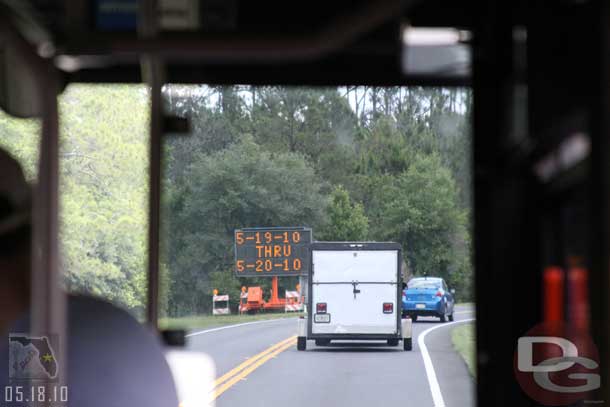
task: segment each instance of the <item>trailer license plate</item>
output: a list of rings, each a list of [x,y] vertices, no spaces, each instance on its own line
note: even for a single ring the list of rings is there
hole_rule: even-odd
[[[426,307],[426,305],[424,304],[416,304],[416,308],[419,309],[425,309]]]
[[[314,314],[314,322],[317,323],[330,323],[330,314]]]

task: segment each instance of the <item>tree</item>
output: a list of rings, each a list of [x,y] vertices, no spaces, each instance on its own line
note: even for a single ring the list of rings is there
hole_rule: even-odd
[[[70,291],[87,293],[110,300],[142,315],[145,303],[146,283],[146,239],[148,179],[147,175],[148,95],[144,87],[128,86],[93,86],[71,85],[61,98],[61,131],[60,237],[65,283]]]
[[[457,191],[450,172],[442,166],[438,155],[416,155],[408,169],[382,188],[380,192],[382,203],[381,215],[377,220],[376,234],[384,240],[396,240],[402,243],[409,267],[417,275],[438,275],[452,281],[451,271],[461,265],[468,254],[463,243],[467,237],[464,212],[457,205]]]
[[[232,229],[249,226],[312,226],[317,239],[392,240],[402,242],[411,272],[444,275],[465,301],[470,297],[472,277],[469,228],[471,184],[469,121],[471,94],[465,89],[352,87],[328,88],[174,85],[165,89],[167,112],[191,119],[191,136],[166,137],[165,148],[162,277],[170,287],[162,294],[171,296],[169,304],[173,315],[208,311],[212,288],[226,291],[236,300],[240,285],[269,285],[269,279],[239,281],[232,275]],[[60,212],[62,263],[67,288],[105,297],[131,310],[143,311],[146,286],[146,261],[148,125],[149,96],[145,87],[118,85],[70,85],[61,97]],[[0,112],[0,143],[24,165],[28,179],[35,182],[40,128],[38,120],[18,120]],[[292,289],[296,282],[287,278],[279,282]]]
[[[269,151],[280,152],[297,152],[303,154],[321,176],[331,184],[347,184],[357,164],[355,141],[358,132],[357,125],[357,118],[347,99],[341,95],[337,89],[311,89],[276,87],[266,87],[261,89],[253,107],[252,122],[252,132],[257,143]]]
[[[144,87],[119,85],[105,86],[70,85],[60,99],[60,226],[61,265],[66,286],[70,291],[87,293],[110,300],[142,316],[144,308],[146,286],[145,261],[147,189],[147,173],[148,95]],[[38,120],[17,120],[0,112],[0,145],[16,156],[24,167],[28,180],[36,182],[40,128]]]
[[[171,183],[175,182],[177,178],[183,177],[187,166],[192,160],[193,152],[211,153],[222,150],[239,141],[240,137],[249,131],[249,124],[246,114],[245,102],[239,97],[238,86],[227,86],[210,88],[201,86],[191,87],[177,85],[167,86],[165,92],[167,104],[166,109],[177,116],[189,119],[191,133],[187,136],[180,136],[174,137],[170,135],[166,138],[165,160],[167,180]]]
[[[209,154],[200,154],[195,156],[179,189],[174,190],[169,210],[172,215],[170,222],[169,258],[172,282],[170,312],[174,314],[208,311],[212,287],[210,280],[214,273],[224,273],[231,278],[223,281],[228,290],[241,286],[233,282],[226,283],[233,278],[233,234],[235,229],[247,227],[284,226],[307,226],[316,228],[321,225],[326,206],[326,199],[321,193],[321,184],[313,169],[302,155],[290,152],[273,154],[264,150],[249,137],[224,150]]]
[[[0,110],[0,146],[21,163],[27,180],[31,182],[36,179],[40,136],[40,121],[33,119],[19,119],[11,117]]]
[[[407,139],[397,126],[395,121],[390,117],[383,116],[378,118],[368,132],[367,136],[360,144],[360,161],[357,169],[359,173],[371,175],[378,174],[384,174],[395,175],[401,173],[408,167],[412,154],[412,152],[407,143]]]
[[[327,212],[328,222],[325,226],[321,235],[323,240],[336,241],[361,241],[366,239],[368,235],[368,219],[365,214],[364,208],[361,203],[352,203],[350,199],[348,191],[343,187],[339,185],[332,191]]]

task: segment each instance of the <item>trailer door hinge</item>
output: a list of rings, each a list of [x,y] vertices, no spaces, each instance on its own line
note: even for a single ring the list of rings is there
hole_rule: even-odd
[[[356,299],[356,295],[360,293],[361,291],[358,289],[357,288],[358,282],[356,281],[354,281],[352,282],[353,288],[354,299]]]

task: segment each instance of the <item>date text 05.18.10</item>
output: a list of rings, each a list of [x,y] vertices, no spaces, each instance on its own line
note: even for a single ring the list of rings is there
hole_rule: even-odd
[[[45,386],[41,385],[33,385],[31,386],[6,386],[4,390],[4,399],[5,403],[36,403],[34,402],[49,403],[68,402],[68,386],[52,385]]]

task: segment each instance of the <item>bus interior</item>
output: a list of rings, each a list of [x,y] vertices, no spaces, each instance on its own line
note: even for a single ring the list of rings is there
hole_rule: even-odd
[[[177,113],[167,98],[197,89],[242,85],[260,89],[274,86],[313,89],[362,87],[404,89],[411,87],[467,90],[472,102],[471,127],[472,239],[473,288],[476,314],[476,363],[475,404],[482,406],[538,406],[521,388],[513,369],[518,338],[544,320],[568,320],[586,329],[597,347],[601,382],[588,399],[604,404],[610,397],[608,366],[610,297],[610,3],[602,0],[574,1],[437,0],[319,1],[301,2],[222,0],[180,1],[0,0],[0,110],[13,117],[37,121],[37,178],[32,190],[31,283],[28,324],[30,332],[52,332],[74,340],[58,342],[59,365],[71,367],[60,370],[59,382],[71,386],[71,405],[175,405],[214,405],[206,397],[215,381],[214,362],[209,356],[184,349],[188,331],[160,326],[164,252],[175,236],[165,230],[164,199],[167,144],[186,140],[192,121]],[[62,111],[57,100],[76,85],[92,86],[102,84],[137,85],[146,95],[146,150],[140,164],[147,197],[145,204],[145,304],[138,324],[104,303],[65,295],[59,234]],[[558,291],[553,277],[566,271],[566,281]],[[147,360],[146,364],[134,369],[129,360]]]

